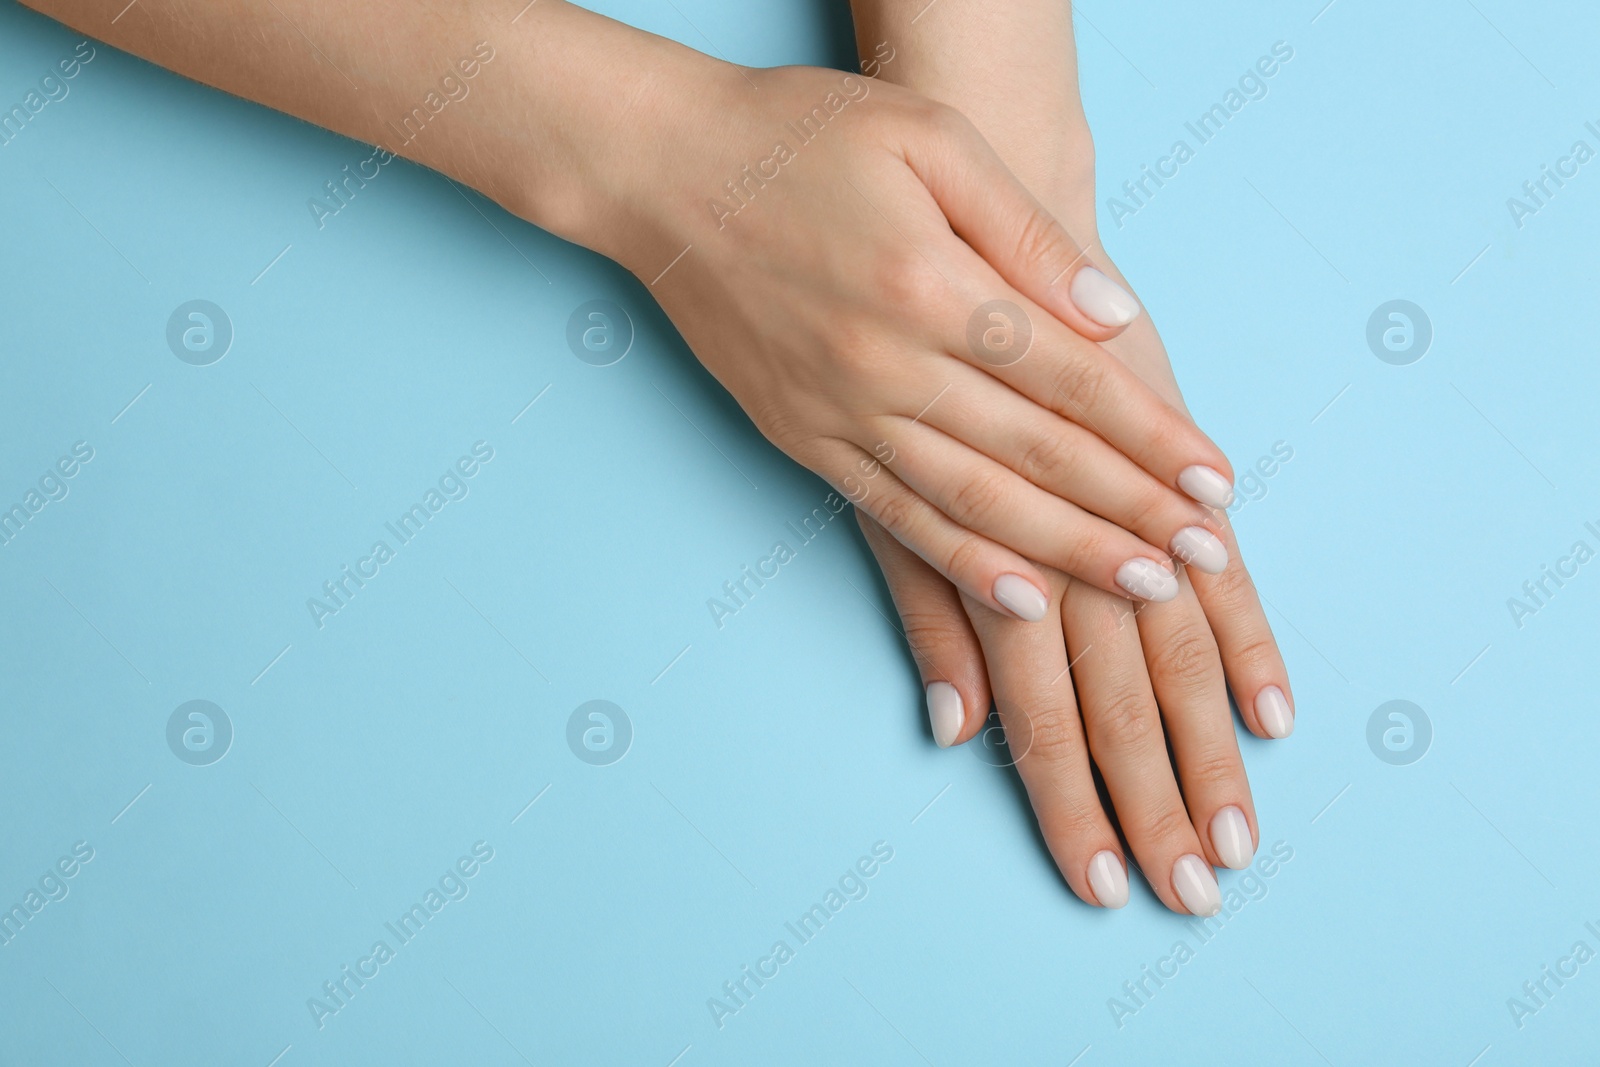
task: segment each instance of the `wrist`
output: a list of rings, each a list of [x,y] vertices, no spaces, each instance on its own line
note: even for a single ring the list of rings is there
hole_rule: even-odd
[[[564,3],[539,4],[524,21],[544,16],[529,37],[535,42],[561,37],[566,43],[557,58],[543,43],[533,43],[514,55],[516,107],[498,116],[505,150],[489,193],[511,212],[559,236],[617,261],[637,274],[650,259],[687,229],[683,192],[693,160],[686,158],[685,145],[702,145],[718,121],[716,102],[739,86],[749,91],[738,68],[661,38]]]

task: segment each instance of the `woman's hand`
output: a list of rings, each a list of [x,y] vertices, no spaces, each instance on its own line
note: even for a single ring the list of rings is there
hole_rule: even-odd
[[[483,191],[526,219],[620,261],[650,287],[698,355],[776,444],[840,488],[949,579],[992,609],[1035,620],[1046,614],[1046,582],[1031,557],[1117,594],[1164,601],[1179,589],[1167,552],[1216,563],[1222,555],[1219,526],[1195,501],[1217,505],[1231,498],[1232,473],[1220,449],[1097,345],[1136,317],[1139,305],[1085,256],[958,112],[896,87],[815,67],[746,71],[561,1],[461,4],[430,0],[353,0],[335,10],[312,0],[147,0],[126,20],[112,10],[117,0],[28,0],[40,8],[164,66],[430,165]]]
[[[942,747],[967,741],[983,728],[992,694],[1047,843],[1070,888],[1088,903],[1116,908],[1128,900],[1127,858],[1093,784],[1091,760],[1103,776],[1123,834],[1147,880],[1163,902],[1176,911],[1207,915],[1221,907],[1213,866],[1242,867],[1250,862],[1258,837],[1255,814],[1232,726],[1226,687],[1232,687],[1247,726],[1259,736],[1281,738],[1292,732],[1294,714],[1284,665],[1225,518],[1219,514],[1228,548],[1226,568],[1217,576],[1186,570],[1174,601],[1131,608],[1127,601],[1053,574],[1052,623],[1022,628],[962,597],[863,516],[861,525],[883,568],[923,677],[933,735]],[[911,29],[913,11],[893,0],[861,0],[856,14],[864,54],[887,33],[901,42],[893,75],[941,99],[968,107],[996,147],[1090,249],[1095,247],[1092,146],[1077,98],[1069,11],[1064,4],[944,13],[948,21]],[[1183,404],[1161,342],[1147,317],[1105,345],[1177,408]],[[992,76],[993,71],[1022,72],[1022,83]],[[1001,66],[974,41],[1003,52]],[[1101,266],[1121,280],[1102,254]]]
[[[1137,304],[1095,268],[958,112],[872,79],[803,67],[751,72],[720,67],[707,71],[669,144],[695,146],[646,160],[631,208],[596,243],[647,283],[696,353],[776,445],[826,479],[953,583],[992,609],[1034,621],[1046,615],[1046,581],[1032,558],[1120,596],[1167,601],[1179,591],[1168,552],[1219,570],[1226,560],[1218,521],[1176,486],[1217,505],[1232,498],[1225,458],[1189,421],[1089,338],[1106,339],[1136,315]]]

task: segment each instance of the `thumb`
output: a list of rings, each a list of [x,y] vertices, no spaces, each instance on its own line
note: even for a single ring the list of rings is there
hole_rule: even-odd
[[[1097,264],[1091,249],[1083,249],[1017,179],[971,122],[953,108],[936,108],[938,135],[909,147],[907,161],[939,205],[953,230],[1011,285],[1088,340],[1103,341],[1116,336],[1141,314],[1142,307],[1133,295]]]
[[[991,699],[989,683],[979,642],[960,600],[956,587],[902,544],[869,515],[857,509],[858,522],[881,567],[923,682],[931,731],[937,743],[944,748],[971,738],[987,719]]]

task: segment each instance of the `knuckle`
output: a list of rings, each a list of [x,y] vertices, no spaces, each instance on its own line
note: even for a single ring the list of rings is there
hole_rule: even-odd
[[[1187,793],[1192,796],[1202,788],[1230,786],[1242,777],[1240,761],[1235,757],[1220,748],[1199,753],[1186,763],[1183,769],[1184,786]]]
[[[1072,481],[1079,467],[1079,452],[1061,433],[1045,431],[1026,450],[1019,463],[1019,472],[1030,481],[1042,486],[1057,485]]]
[[[1253,584],[1247,572],[1242,565],[1236,565],[1236,555],[1230,552],[1230,564],[1221,574],[1211,578],[1210,585],[1213,595],[1222,599],[1229,609],[1240,613],[1244,612],[1255,594]]]
[[[941,662],[962,652],[970,639],[970,633],[963,618],[957,618],[952,612],[926,608],[900,610],[908,644],[930,662],[944,667],[949,665]],[[946,670],[946,674],[954,673]]]
[[[1231,650],[1230,658],[1246,671],[1263,673],[1274,670],[1280,659],[1280,654],[1275,641],[1270,635],[1253,635],[1240,643],[1237,648]]]
[[[917,319],[931,318],[940,308],[937,302],[940,294],[946,287],[943,278],[938,275],[931,263],[913,250],[900,248],[883,254],[877,268],[872,273],[876,301],[901,310]]]
[[[1058,271],[1077,255],[1076,247],[1062,226],[1041,208],[1035,208],[1024,221],[1017,238],[1016,253],[1018,262],[1045,272]]]
[[[1162,636],[1160,640],[1151,642],[1149,657],[1152,672],[1162,679],[1185,688],[1198,688],[1220,677],[1220,660],[1217,645],[1209,632],[1202,632],[1199,627],[1186,626]]]
[[[1097,524],[1090,523],[1087,529],[1075,531],[1065,552],[1068,572],[1073,574],[1084,575],[1093,574],[1097,569],[1100,562],[1108,554],[1109,546],[1105,533],[1096,528]]]
[[[970,121],[958,108],[933,100],[920,101],[919,120],[939,138],[948,141],[958,141],[968,139],[974,128]]]
[[[1120,687],[1115,691],[1105,696],[1090,713],[1090,720],[1094,727],[1092,733],[1099,738],[1103,747],[1115,750],[1136,750],[1144,747],[1154,740],[1159,728],[1158,717],[1152,703],[1145,695],[1127,687]]]
[[[1030,714],[1030,736],[1027,757],[1052,766],[1071,763],[1081,758],[1083,745],[1080,725],[1074,712],[1058,707],[1050,707]]]
[[[904,543],[908,542],[912,520],[914,504],[909,494],[901,492],[880,495],[873,509],[873,516],[880,525]]]
[[[1056,397],[1064,406],[1063,415],[1075,419],[1097,409],[1107,383],[1105,368],[1092,359],[1072,359],[1057,372],[1054,384]]]
[[[1151,842],[1170,842],[1185,838],[1194,838],[1194,829],[1188,815],[1181,807],[1174,805],[1161,805],[1146,814],[1139,820],[1140,836]]]
[[[956,490],[950,502],[951,517],[963,526],[971,527],[985,525],[1000,507],[1007,494],[1002,476],[990,471],[980,471],[965,480]]]
[[[968,576],[974,574],[980,570],[988,545],[982,538],[975,536],[963,536],[948,555],[944,573],[953,576]]]
[[[1069,849],[1081,842],[1099,840],[1105,836],[1103,817],[1097,796],[1091,800],[1068,788],[1061,791],[1064,802],[1053,807],[1047,824],[1041,827],[1048,839],[1066,845]]]

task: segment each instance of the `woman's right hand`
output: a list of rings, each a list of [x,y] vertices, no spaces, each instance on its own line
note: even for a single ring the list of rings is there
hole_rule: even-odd
[[[776,446],[821,475],[965,593],[1004,614],[1037,622],[1048,613],[1050,584],[1030,558],[1118,595],[1161,601],[1178,593],[1170,553],[1206,570],[1220,571],[1227,560],[1216,518],[1196,501],[1219,508],[1231,501],[1232,470],[1217,445],[1096,342],[1115,336],[1140,311],[1133,298],[1093,266],[960,113],[891,84],[812,67],[747,70],[709,61],[692,64],[691,88],[672,76],[629,106],[655,136],[640,145],[608,213],[581,239],[626,265],[659,300],[694,351]]]

